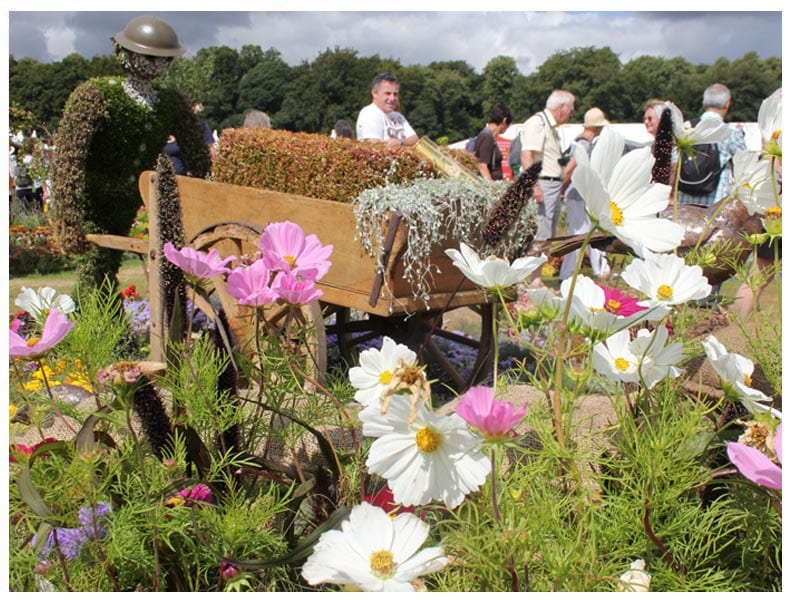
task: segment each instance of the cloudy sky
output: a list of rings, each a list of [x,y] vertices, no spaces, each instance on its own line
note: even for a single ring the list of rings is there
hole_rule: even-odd
[[[680,4],[686,12],[676,12],[674,2],[652,3],[666,10],[659,12],[612,11],[616,8],[631,8],[637,3],[594,0],[580,3],[555,0],[549,10],[524,12],[513,7],[548,8],[545,2],[460,1],[444,2],[402,0],[387,3],[382,11],[380,3],[325,1],[254,2],[255,11],[241,10],[254,4],[232,0],[207,2],[119,2],[117,11],[95,11],[114,4],[74,1],[67,4],[78,12],[62,12],[63,2],[9,0],[8,27],[9,51],[15,58],[30,57],[46,62],[61,59],[73,51],[85,57],[112,52],[110,36],[121,30],[133,16],[153,13],[173,25],[191,57],[202,47],[226,45],[238,49],[247,44],[277,48],[290,66],[311,60],[328,48],[354,48],[360,55],[399,59],[403,65],[430,63],[439,60],[465,60],[479,72],[494,55],[514,57],[522,73],[530,74],[553,53],[575,47],[611,47],[623,64],[640,55],[683,57],[693,63],[711,64],[720,57],[735,60],[748,51],[756,51],[760,57],[781,56],[782,13],[765,11],[778,4],[755,0],[743,5],[760,12],[699,12],[712,3],[689,0]],[[228,11],[207,13],[199,8],[221,5]],[[191,9],[166,12],[156,9],[164,5]],[[605,7],[609,12],[590,10]],[[478,10],[484,4],[490,12]],[[34,4],[36,12],[27,11]]]

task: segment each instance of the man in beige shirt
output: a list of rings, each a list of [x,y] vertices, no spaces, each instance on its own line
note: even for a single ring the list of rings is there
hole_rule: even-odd
[[[542,166],[538,181],[533,190],[533,198],[538,204],[538,225],[535,238],[541,240],[556,236],[561,206],[561,191],[564,167],[567,162],[562,155],[558,127],[568,122],[574,110],[575,99],[572,93],[564,90],[554,90],[547,99],[545,109],[529,118],[520,132],[521,146],[521,168],[522,172],[538,161],[542,161]],[[531,287],[541,286],[540,272],[534,274]]]

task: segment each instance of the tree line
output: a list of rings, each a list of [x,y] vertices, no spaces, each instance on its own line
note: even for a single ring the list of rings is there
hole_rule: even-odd
[[[542,108],[551,90],[563,87],[576,95],[576,112],[571,122],[580,122],[584,111],[595,105],[603,109],[611,122],[641,122],[644,102],[654,97],[673,101],[689,117],[699,114],[703,89],[713,82],[722,82],[732,90],[733,98],[728,118],[733,121],[754,121],[761,101],[781,85],[781,57],[759,58],[756,52],[748,52],[735,61],[721,58],[711,65],[693,64],[684,59],[641,56],[623,64],[610,48],[582,47],[554,53],[531,75],[520,74],[514,59],[503,55],[492,58],[479,74],[465,61],[438,61],[425,65],[403,65],[396,59],[360,55],[353,48],[328,48],[313,59],[290,67],[277,49],[245,44],[239,51],[227,46],[203,48],[192,57],[176,59],[160,84],[179,88],[205,107],[202,116],[217,130],[241,125],[245,111],[255,108],[269,113],[274,128],[315,133],[329,133],[338,118],[354,123],[359,109],[370,102],[370,83],[376,72],[391,71],[401,80],[401,108],[418,134],[453,141],[473,135],[485,124],[489,110],[495,103],[509,104],[518,123]],[[15,130],[14,114],[31,114],[34,127],[54,133],[68,95],[82,81],[95,76],[123,74],[112,54],[86,59],[76,53],[49,64],[29,58],[9,59],[9,104],[12,109],[11,127]]]

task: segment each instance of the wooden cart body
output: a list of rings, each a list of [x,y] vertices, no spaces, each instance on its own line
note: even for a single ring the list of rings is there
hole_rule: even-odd
[[[381,317],[388,317],[441,312],[464,306],[489,305],[490,299],[463,276],[444,252],[445,248],[458,247],[458,241],[449,239],[443,247],[433,249],[429,260],[437,267],[428,298],[415,298],[411,283],[405,279],[402,258],[407,242],[406,224],[396,214],[389,217],[384,234],[385,243],[376,256],[369,256],[357,235],[354,205],[326,200],[186,177],[177,176],[185,238],[192,241],[203,232],[224,224],[251,224],[261,229],[271,222],[291,221],[300,225],[307,234],[315,234],[323,245],[332,244],[331,269],[317,285],[323,292],[320,304],[353,309]],[[159,277],[162,245],[157,220],[158,174],[148,170],[139,177],[139,189],[149,217],[149,242],[114,236],[89,236],[93,242],[106,247],[147,253],[151,310],[151,360],[160,361],[164,355],[165,325],[162,321],[162,295]]]

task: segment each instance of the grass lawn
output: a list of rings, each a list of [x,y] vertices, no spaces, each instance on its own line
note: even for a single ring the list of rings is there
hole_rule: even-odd
[[[37,289],[44,286],[51,286],[60,293],[72,294],[76,279],[76,271],[64,271],[56,274],[38,275],[31,275],[9,279],[9,310],[14,312],[15,308],[14,302],[22,287]],[[143,262],[138,258],[130,258],[123,261],[119,274],[119,281],[122,290],[131,285],[135,285],[140,296],[145,297],[148,291],[148,282]]]

